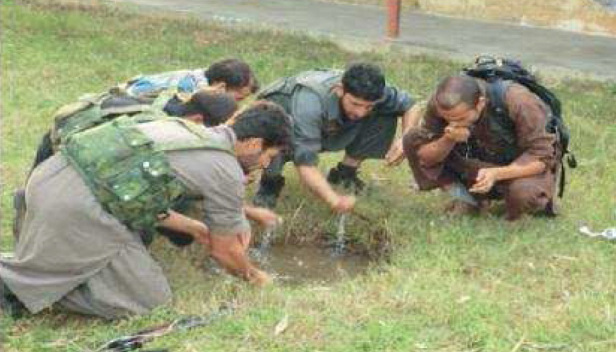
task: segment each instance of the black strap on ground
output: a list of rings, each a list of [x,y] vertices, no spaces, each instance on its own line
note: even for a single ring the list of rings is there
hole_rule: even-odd
[[[229,315],[234,311],[231,305],[225,304],[215,311],[205,316],[189,316],[180,318],[170,323],[140,331],[134,334],[120,337],[107,342],[94,351],[99,352],[128,352],[140,349],[146,344],[158,337],[161,337],[176,331],[186,331],[195,328],[209,325],[223,317]],[[166,350],[155,350],[161,352]],[[143,349],[142,352],[148,352]]]

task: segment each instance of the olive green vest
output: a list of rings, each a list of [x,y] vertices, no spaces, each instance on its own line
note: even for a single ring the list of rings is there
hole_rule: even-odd
[[[190,191],[173,173],[165,152],[178,150],[201,149],[221,150],[234,155],[232,147],[211,139],[202,127],[186,120],[171,117],[163,118],[151,113],[142,113],[134,116],[122,116],[79,133],[70,134],[61,146],[60,151],[78,171],[103,208],[131,229],[145,233],[153,233],[158,220],[158,216],[191,197]],[[162,144],[154,142],[138,128],[139,124],[147,122],[161,124],[180,125],[198,138],[190,141],[181,141]]]
[[[343,73],[341,70],[313,70],[300,73],[299,75],[279,79],[270,84],[257,94],[257,99],[264,99],[276,102],[284,108],[289,114],[291,111],[291,98],[298,88],[303,87],[309,89],[317,95],[324,107],[328,96],[335,84],[339,83]],[[326,114],[328,109],[324,109]]]
[[[118,116],[126,114],[135,114],[147,111],[150,111],[162,114],[162,110],[170,98],[176,93],[174,89],[162,93],[150,104],[134,104],[122,106],[113,106],[102,108],[101,105],[108,99],[114,96],[109,93],[83,95],[77,102],[65,105],[54,114],[54,123],[50,132],[50,136],[54,152],[56,152],[61,144],[69,135],[83,131],[103,123],[109,121]]]

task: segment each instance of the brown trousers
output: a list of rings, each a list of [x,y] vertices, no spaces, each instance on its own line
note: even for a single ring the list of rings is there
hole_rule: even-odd
[[[534,176],[497,182],[488,194],[474,195],[478,200],[491,199],[503,199],[505,203],[506,215],[507,220],[515,220],[524,214],[531,214],[544,212],[548,215],[554,215],[553,201],[556,191],[556,179],[560,166]],[[426,143],[426,138],[419,129],[412,129],[404,136],[404,151],[416,182],[420,190],[429,190],[437,188],[443,188],[457,181],[463,183],[469,189],[474,183],[479,169],[498,166],[475,159],[467,159],[453,152],[442,164],[429,168],[422,165],[417,154],[420,146]]]

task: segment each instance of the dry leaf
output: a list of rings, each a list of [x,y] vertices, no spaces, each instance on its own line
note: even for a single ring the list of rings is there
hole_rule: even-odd
[[[274,336],[277,336],[284,332],[288,327],[289,323],[289,318],[287,314],[285,314],[283,318],[277,323],[274,329]]]

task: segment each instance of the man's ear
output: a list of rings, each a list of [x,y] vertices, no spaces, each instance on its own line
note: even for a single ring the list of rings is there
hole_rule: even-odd
[[[236,147],[236,152],[241,151],[237,154],[251,153],[255,151],[257,149],[263,148],[263,139],[261,138],[253,138],[255,137],[247,139],[246,140],[238,141],[238,147]]]
[[[183,117],[186,119],[192,122],[199,124],[203,124],[204,120],[204,116],[202,114],[196,113],[197,114],[193,114]]]
[[[259,149],[263,150],[264,142],[265,141],[261,138],[252,138],[250,142],[251,149],[252,148]]]
[[[227,86],[225,82],[217,82],[215,83],[210,85],[209,87],[216,91],[225,92]]]
[[[332,91],[340,98],[344,95],[344,91],[343,87],[341,83],[337,83],[332,87]]]

